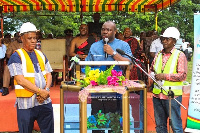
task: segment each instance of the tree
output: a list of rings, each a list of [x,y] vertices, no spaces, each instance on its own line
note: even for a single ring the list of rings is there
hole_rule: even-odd
[[[171,7],[168,8],[158,13],[158,23],[159,27],[166,29],[166,28],[170,26],[174,26],[178,28],[181,34],[181,37],[185,39],[187,41],[192,43],[193,46],[194,30],[193,32],[194,27],[194,23],[193,25],[194,19],[194,13],[195,13],[200,10],[200,6],[194,3],[190,0],[181,0],[181,1]]]
[[[8,33],[19,30],[19,28],[23,22],[29,21],[35,24],[37,28],[44,32],[45,36],[50,33],[53,33],[55,37],[64,36],[64,30],[68,28],[73,30],[75,37],[79,32],[79,27],[81,23],[87,23],[92,21],[92,12],[86,12],[82,13],[78,12],[73,13],[69,12],[45,11],[41,11],[37,12],[21,12],[15,13],[15,18],[11,13],[7,14],[4,14],[5,18],[4,23],[4,29],[5,33]],[[193,18],[194,20],[193,14],[200,11],[199,1],[193,0],[181,0],[181,1],[157,13],[158,17],[158,33],[170,26],[176,26],[180,31],[181,37],[185,39],[193,44]],[[101,22],[104,22],[110,20],[115,22],[117,27],[118,31],[122,32],[126,27],[131,27],[134,36],[139,36],[140,32],[145,31],[150,31],[155,29],[155,13],[152,12],[148,13],[124,12],[119,12],[115,11],[113,12],[101,12]]]

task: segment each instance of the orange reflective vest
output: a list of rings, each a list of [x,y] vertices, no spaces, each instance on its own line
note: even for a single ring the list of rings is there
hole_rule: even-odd
[[[21,59],[22,63],[22,69],[24,77],[24,78],[28,80],[35,85],[35,76],[34,65],[27,52],[22,48],[15,51],[19,54],[19,55]],[[33,96],[34,93],[30,91],[25,88],[23,88],[20,84],[19,86],[14,78],[14,81],[16,97],[29,97]],[[45,79],[46,80],[45,62],[45,57],[41,51],[34,49],[34,51],[36,55],[40,68]]]

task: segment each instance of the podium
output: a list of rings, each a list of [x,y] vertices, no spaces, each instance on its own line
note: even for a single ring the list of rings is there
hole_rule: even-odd
[[[144,111],[147,107],[147,90],[146,90],[144,82],[140,81],[136,81],[139,82],[141,85],[141,87],[136,87],[132,86],[128,87],[124,94],[122,96],[122,107],[123,127],[123,133],[130,133],[130,118],[129,103],[130,105],[129,97],[129,93],[133,91],[143,91],[143,116],[143,129],[144,133],[148,132],[147,131],[147,128],[146,111]],[[62,81],[60,89],[60,132],[63,133],[64,133],[64,91],[66,91],[79,92],[82,88],[81,86],[80,88],[80,83],[78,83],[75,85],[70,85],[66,84],[66,81]],[[76,65],[76,78],[80,79],[81,69],[79,68],[83,65],[92,65],[96,66],[101,65],[118,65],[123,66],[121,65],[128,66],[130,63],[126,61],[81,61],[80,61],[78,65]],[[80,129],[79,127],[80,133],[87,133],[87,101],[82,102],[82,101],[79,100],[79,117]],[[113,88],[104,88],[97,92],[93,89],[89,90],[89,93],[114,93],[116,92],[111,89]],[[130,70],[126,69],[126,77],[128,80],[129,76],[129,71]],[[77,98],[78,100],[78,95]]]

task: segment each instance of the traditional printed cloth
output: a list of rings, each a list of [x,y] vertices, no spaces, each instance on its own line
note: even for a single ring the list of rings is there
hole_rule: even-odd
[[[76,47],[75,52],[76,54],[87,55],[90,49],[91,45],[95,42],[95,38],[94,38],[91,36],[89,36],[88,39],[77,48]]]
[[[142,55],[142,49],[140,47],[138,42],[136,38],[130,37],[132,38],[129,38],[125,40],[124,41],[128,43],[131,49],[132,55],[133,53],[133,56],[141,61],[143,61],[143,59],[141,55]],[[132,80],[141,80],[145,81],[147,80],[147,76],[135,65],[133,65],[133,67],[130,71],[130,75],[129,79]],[[144,64],[137,62],[136,63],[146,71],[146,68]]]

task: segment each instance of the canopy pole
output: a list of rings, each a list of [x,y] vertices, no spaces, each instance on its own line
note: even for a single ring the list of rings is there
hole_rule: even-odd
[[[83,13],[83,9],[82,0],[81,1],[81,6],[80,4],[81,12],[80,16],[81,22],[82,25],[83,16],[82,11]]]
[[[155,30],[156,32],[158,28],[157,21],[158,16],[156,11],[155,13]]]
[[[1,17],[0,15],[1,21],[1,30],[3,36],[3,12],[2,14],[3,10],[3,6],[0,6],[0,11]]]
[[[1,12],[1,32],[3,36],[3,16]]]
[[[155,30],[156,32],[158,28],[157,17],[158,19],[157,8],[157,4],[155,7]]]

